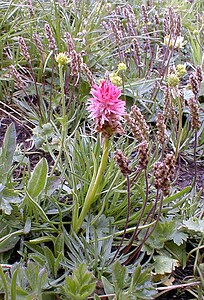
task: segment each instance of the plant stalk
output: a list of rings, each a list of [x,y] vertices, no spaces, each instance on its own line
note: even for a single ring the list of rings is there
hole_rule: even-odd
[[[96,195],[102,179],[103,174],[107,164],[109,151],[109,146],[110,142],[109,138],[105,138],[103,148],[103,152],[99,168],[98,167],[98,171],[94,180],[92,179],[92,180],[87,193],[82,209],[78,219],[75,223],[74,221],[73,224],[77,224],[75,228],[73,227],[74,232],[77,234],[82,225],[83,222],[86,216],[89,211],[92,204],[96,199]]]

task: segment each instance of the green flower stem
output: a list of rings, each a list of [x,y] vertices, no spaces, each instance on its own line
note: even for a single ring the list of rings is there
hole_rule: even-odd
[[[109,138],[105,138],[103,148],[103,152],[99,168],[97,173],[95,179],[91,181],[83,206],[81,212],[77,221],[72,224],[75,224],[75,229],[73,225],[73,229],[76,234],[79,230],[80,229],[85,218],[90,209],[91,205],[93,204],[96,199],[96,195],[102,179],[103,174],[107,164],[109,151],[109,146],[110,142]]]
[[[59,152],[54,164],[53,169],[52,167],[51,175],[53,175],[58,163],[61,157],[64,146],[65,138],[66,140],[67,128],[67,123],[66,108],[65,98],[64,89],[63,69],[63,65],[61,64],[58,65],[59,69],[59,77],[60,81],[61,99],[62,111],[61,124],[62,128],[61,135],[61,142]]]
[[[62,111],[62,117],[64,120],[65,114],[66,116],[65,101],[64,86],[63,71],[63,65],[61,64],[58,65],[59,69],[59,75],[60,83],[61,95]]]
[[[182,119],[183,113],[180,100],[179,99],[178,104],[179,115],[178,118],[179,126],[177,134],[177,142],[175,152],[175,158],[177,161],[179,154],[180,148],[182,136],[183,130],[182,123]]]

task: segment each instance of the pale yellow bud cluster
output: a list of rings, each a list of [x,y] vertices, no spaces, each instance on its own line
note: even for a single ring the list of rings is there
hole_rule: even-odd
[[[72,60],[64,53],[61,53],[57,54],[55,58],[57,63],[58,63],[59,66],[62,65],[60,66],[64,66],[70,62]]]
[[[171,87],[174,87],[178,85],[180,81],[179,77],[175,74],[174,73],[169,75],[168,74],[167,81],[167,85]]]
[[[118,86],[122,84],[122,80],[121,76],[118,75],[119,72],[123,72],[127,70],[127,67],[125,63],[119,63],[118,66],[117,71],[114,71],[109,74],[109,76],[110,80],[113,84]]]
[[[185,65],[179,64],[176,66],[176,74],[180,77],[182,77],[187,73]]]
[[[184,41],[184,37],[181,36],[171,37],[168,35],[164,37],[164,45],[165,45],[170,49],[182,49],[183,47],[186,43],[186,41]]]

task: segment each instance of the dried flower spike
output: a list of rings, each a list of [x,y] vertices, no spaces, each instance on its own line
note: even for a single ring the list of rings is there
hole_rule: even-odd
[[[197,96],[199,92],[199,85],[197,77],[193,74],[191,74],[189,78],[190,83],[192,88],[192,92],[193,92],[195,96]]]
[[[35,44],[41,55],[43,55],[44,51],[43,46],[41,42],[40,37],[38,34],[34,33],[33,34],[33,40]]]
[[[200,83],[201,83],[203,79],[202,70],[200,66],[198,66],[196,67],[196,71],[195,74],[199,85],[200,87]]]
[[[201,124],[199,117],[199,111],[198,102],[195,97],[190,97],[192,98],[189,98],[188,102],[189,110],[191,118],[191,124],[193,129],[198,130],[200,128]]]
[[[143,141],[143,142],[139,144],[139,164],[142,169],[145,169],[147,166],[149,158],[148,153],[148,144],[146,140]]]
[[[157,137],[160,144],[163,145],[165,141],[165,131],[166,127],[164,121],[164,117],[162,113],[158,113],[157,116],[157,120],[156,125],[158,130],[157,133]]]
[[[20,89],[24,89],[25,85],[22,78],[21,77],[19,73],[13,65],[10,65],[9,67],[10,73],[13,77],[15,81],[15,83],[18,87]]]
[[[131,117],[129,114],[125,114],[127,115],[124,115],[124,118],[126,122],[130,128],[133,135],[137,140],[138,138],[138,142],[139,140],[140,142],[145,139],[143,135],[141,133],[134,119],[132,118]]]
[[[132,105],[131,111],[133,115],[135,122],[139,130],[139,134],[143,137],[145,138],[143,139],[147,139],[149,132],[149,126],[148,126],[144,117],[139,108],[135,105],[133,107]]]
[[[89,81],[91,86],[93,86],[95,83],[95,81],[92,73],[88,67],[85,63],[82,63],[81,65],[81,69],[82,71],[87,77]]]
[[[125,156],[121,150],[117,149],[114,156],[114,159],[118,166],[124,176],[130,175],[131,171],[129,167],[127,158]]]
[[[19,44],[21,51],[22,55],[23,55],[27,62],[30,62],[30,57],[27,46],[25,42],[23,37],[20,36],[18,39],[19,40]]]
[[[50,50],[55,50],[56,46],[56,43],[54,38],[53,35],[52,31],[49,24],[46,23],[44,27],[46,38],[48,39],[49,45]]]
[[[170,189],[170,185],[172,181],[174,176],[175,166],[175,157],[173,153],[169,153],[171,154],[168,154],[163,162],[159,161],[154,164],[154,184],[156,188],[162,190],[162,191],[165,197],[166,196],[169,194]]]
[[[34,17],[34,11],[32,3],[32,1],[30,0],[25,1],[27,2],[27,6],[30,13],[30,16],[33,17]]]

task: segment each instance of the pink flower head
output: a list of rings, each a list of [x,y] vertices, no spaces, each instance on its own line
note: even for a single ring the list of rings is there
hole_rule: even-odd
[[[124,133],[120,123],[122,117],[125,113],[125,101],[118,99],[121,94],[121,90],[116,86],[109,81],[102,80],[99,85],[93,85],[93,86],[90,92],[93,97],[89,99],[88,98],[87,109],[90,113],[90,117],[94,119],[96,126],[96,130],[106,135],[110,136],[114,133]]]

